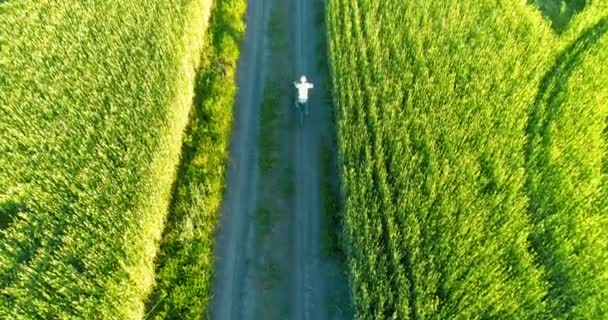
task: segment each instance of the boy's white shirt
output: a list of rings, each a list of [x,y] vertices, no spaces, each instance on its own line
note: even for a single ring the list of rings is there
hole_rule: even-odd
[[[306,82],[304,83],[296,83],[295,86],[298,90],[298,99],[301,101],[307,101],[308,99],[308,90],[314,88],[314,85],[311,83]]]

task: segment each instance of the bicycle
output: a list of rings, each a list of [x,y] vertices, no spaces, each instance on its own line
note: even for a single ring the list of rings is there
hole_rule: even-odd
[[[308,116],[309,112],[308,107],[308,102],[297,99],[296,99],[295,103],[295,107],[297,111],[298,115],[297,114],[299,126],[302,126],[304,122],[305,117]]]

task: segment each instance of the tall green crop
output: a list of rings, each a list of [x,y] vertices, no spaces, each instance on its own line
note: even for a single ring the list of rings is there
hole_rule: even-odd
[[[330,0],[328,19],[331,60],[345,196],[344,237],[356,314],[358,319],[485,319],[606,318],[608,267],[606,164],[606,77],[605,2],[592,1],[580,15],[571,14],[572,23],[555,34],[534,7],[512,1],[412,1]]]
[[[511,2],[479,1],[442,2],[426,1],[404,2],[330,1],[329,22],[334,85],[338,109],[339,139],[346,193],[345,235],[353,291],[358,319],[490,318],[513,319],[537,319],[545,316],[546,284],[528,249],[529,223],[524,185],[526,122],[529,107],[533,101],[543,68],[548,64],[554,38],[542,21],[528,6]]]
[[[549,300],[553,319],[602,319],[608,316],[608,212],[605,196],[606,127],[608,116],[608,68],[605,61],[608,50],[608,14],[582,31],[557,57],[554,66],[550,68],[543,79],[531,111],[528,151],[528,189],[533,226],[532,243],[541,264],[546,268],[546,277],[549,284]]]
[[[228,155],[229,135],[232,124],[232,108],[236,91],[236,65],[239,55],[238,45],[244,30],[242,18],[245,12],[246,4],[244,0],[215,0],[205,42],[204,54],[197,86],[197,97],[182,154],[182,165],[163,238],[158,258],[157,281],[154,291],[148,302],[147,319],[193,319],[204,318],[208,313],[208,306],[212,296],[212,283],[214,263],[213,251],[216,227],[219,221],[220,206],[224,184],[224,171]]]
[[[209,2],[204,0],[170,1],[138,0],[134,1],[96,0],[39,1],[15,0],[0,4],[0,319],[31,319],[72,318],[137,319],[143,316],[145,299],[153,285],[155,257],[166,214],[184,129],[192,102],[194,72],[199,62],[203,36],[209,12]]]

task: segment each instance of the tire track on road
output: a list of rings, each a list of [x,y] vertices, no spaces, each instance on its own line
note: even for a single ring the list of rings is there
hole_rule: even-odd
[[[266,48],[265,29],[267,23],[266,0],[254,0],[248,2],[247,19],[247,29],[241,49],[241,54],[237,74],[238,90],[235,107],[235,121],[232,134],[230,163],[227,176],[227,187],[224,197],[221,220],[217,238],[214,286],[214,295],[211,308],[211,319],[253,319],[255,304],[254,272],[253,260],[255,256],[254,235],[254,225],[259,174],[259,169],[257,165],[259,113],[264,88],[265,70],[265,52]]]

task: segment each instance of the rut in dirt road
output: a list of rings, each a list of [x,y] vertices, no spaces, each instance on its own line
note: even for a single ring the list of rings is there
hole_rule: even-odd
[[[326,56],[318,50],[318,45],[325,35],[324,25],[314,22],[325,6],[324,0],[251,0],[248,5],[247,22],[248,26],[242,48],[237,77],[239,88],[235,108],[235,118],[231,146],[231,158],[216,249],[216,266],[211,319],[289,319],[304,320],[351,319],[348,309],[348,290],[345,277],[335,259],[323,255],[321,250],[323,207],[321,168],[321,147],[332,146],[331,112],[327,104],[325,72],[318,70],[318,61]],[[272,141],[276,145],[276,159],[272,166],[261,172],[257,161],[269,151],[260,147],[260,140],[267,145],[266,136],[260,137],[260,125],[267,131],[270,124],[261,114],[261,104],[268,107],[264,86],[270,89],[277,123],[272,130],[278,139]],[[315,85],[310,97],[310,114],[301,126],[296,124],[291,81],[296,79],[304,73]],[[260,228],[260,211],[266,212],[270,224]],[[280,192],[279,184],[284,189],[294,189],[291,193]]]
[[[328,317],[323,276],[321,266],[320,237],[322,206],[319,188],[321,182],[320,177],[320,163],[321,134],[325,131],[329,121],[327,107],[321,103],[318,92],[313,92],[310,102],[311,116],[307,118],[304,124],[296,129],[294,145],[295,177],[295,205],[294,209],[295,217],[294,229],[293,274],[293,319],[298,320],[326,319]],[[296,23],[294,30],[296,71],[297,75],[306,74],[315,84],[318,90],[323,87],[322,78],[316,70],[315,65],[317,54],[315,50],[315,45],[318,41],[317,37],[324,34],[325,30],[318,30],[313,22],[314,5],[321,2],[301,0],[292,0],[295,2],[294,19]]]

